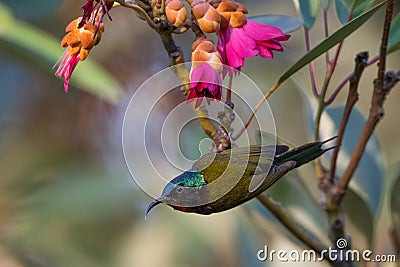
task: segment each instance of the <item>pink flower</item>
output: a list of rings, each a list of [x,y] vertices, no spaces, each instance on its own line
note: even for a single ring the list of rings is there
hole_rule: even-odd
[[[200,66],[192,69],[190,77],[191,80],[190,85],[190,89],[187,101],[191,101],[196,98],[196,103],[195,108],[199,107],[204,97],[206,98],[208,104],[210,104],[210,99],[213,99],[219,101],[221,100],[222,90],[222,79],[220,73],[216,72],[209,64],[205,63]]]
[[[222,90],[222,78],[221,74],[223,65],[222,67],[221,57],[216,48],[213,42],[203,37],[196,40],[192,46],[192,67],[190,75],[190,88],[187,100],[189,102],[197,98],[195,108],[197,108],[205,97],[209,105],[210,103],[210,99],[221,100]]]
[[[234,28],[230,26],[225,29],[221,29],[218,33],[218,43],[217,48],[222,58],[223,63],[239,70],[244,66],[244,59],[246,58],[253,57],[258,55],[264,58],[273,58],[273,50],[278,51],[283,51],[282,45],[279,42],[288,40],[290,36],[285,34],[279,29],[273,26],[266,25],[248,20],[240,27]]]
[[[78,28],[80,28],[84,26],[86,22],[90,21],[90,19],[92,19],[94,23],[95,18],[98,23],[97,27],[99,27],[99,25],[102,21],[103,14],[105,13],[108,15],[109,10],[111,9],[114,3],[114,1],[106,0],[87,0],[87,1],[82,7],[84,13],[80,22],[78,26]]]
[[[78,26],[79,28],[83,27],[83,26],[90,18],[97,4],[94,0],[88,0],[82,7],[84,13],[80,22]]]
[[[55,74],[58,77],[63,77],[64,79],[64,89],[66,93],[68,93],[68,89],[70,78],[73,72],[80,60],[80,54],[78,53],[70,55],[70,47],[67,47],[64,52],[60,59],[56,62],[55,66],[58,64],[62,57],[62,60]]]

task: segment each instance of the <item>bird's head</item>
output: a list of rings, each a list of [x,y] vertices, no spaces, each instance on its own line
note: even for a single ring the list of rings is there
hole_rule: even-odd
[[[205,190],[202,190],[202,186],[206,185],[203,174],[196,169],[192,169],[187,171],[171,180],[164,188],[161,196],[150,203],[146,210],[146,215],[156,206],[162,203],[164,203],[178,210],[185,212],[191,212],[192,207],[198,206],[202,199],[202,197],[206,197],[205,194]]]

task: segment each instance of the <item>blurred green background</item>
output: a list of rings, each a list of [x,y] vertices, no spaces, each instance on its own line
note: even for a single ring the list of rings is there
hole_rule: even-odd
[[[129,10],[118,8],[111,11],[112,21],[105,19],[106,29],[101,42],[90,54],[90,60],[81,64],[75,72],[70,92],[65,94],[61,80],[55,78],[51,68],[62,51],[54,42],[62,39],[66,24],[81,14],[80,8],[84,1],[75,0],[2,1],[0,7],[0,266],[77,266],[81,267],[100,266],[169,266],[173,267],[244,266],[279,266],[283,263],[260,263],[255,254],[266,245],[274,249],[300,249],[302,245],[286,237],[287,233],[255,201],[221,214],[206,216],[178,213],[167,207],[159,207],[145,222],[144,213],[146,206],[151,200],[131,179],[122,154],[121,137],[123,115],[130,97],[138,86],[154,73],[168,67],[168,58],[157,35]],[[383,189],[378,209],[367,215],[355,204],[360,196],[354,195],[348,208],[351,212],[358,210],[360,221],[347,229],[361,248],[371,248],[377,253],[394,253],[388,233],[392,220],[389,210],[390,188],[398,174],[400,143],[398,118],[400,94],[397,86],[386,102],[385,116],[375,133],[380,150],[375,153],[379,164]],[[305,67],[271,97],[269,103],[275,116],[277,135],[297,145],[312,140],[307,120],[308,108],[301,90],[311,93],[308,71]],[[265,92],[287,68],[305,53],[303,29],[293,33],[284,53],[276,55],[274,60],[250,58],[243,69]],[[332,84],[336,86],[353,68],[353,60],[356,53],[367,49],[373,57],[378,49],[384,13],[381,9],[367,24],[346,40]],[[311,201],[317,215],[319,194],[310,165],[300,169],[307,186],[304,199],[289,199],[299,193],[278,183],[273,195],[278,201],[287,202],[289,212],[326,242],[324,218],[318,215],[313,219],[294,202]],[[274,14],[297,16],[292,1],[242,1],[248,8],[251,15]],[[373,79],[376,75],[376,66],[370,66],[365,72],[360,88],[359,110],[364,118],[368,114]],[[312,32],[312,44],[317,45],[323,34],[322,19],[319,14]],[[193,36],[189,33],[176,38],[185,49],[187,60]],[[399,69],[399,51],[390,55],[387,69]],[[329,13],[331,30],[341,26],[332,7]],[[321,83],[325,68],[320,66],[317,70],[317,82]],[[334,104],[344,104],[346,94],[344,89]],[[367,217],[371,227],[360,227]],[[44,46],[47,54],[39,54]],[[323,57],[315,63],[323,65]]]

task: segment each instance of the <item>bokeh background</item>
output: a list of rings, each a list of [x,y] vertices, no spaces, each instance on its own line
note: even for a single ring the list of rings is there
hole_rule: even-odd
[[[67,23],[81,14],[80,8],[84,1],[77,0],[5,1],[0,2],[0,266],[69,266],[114,266],[118,267],[137,266],[205,267],[218,266],[278,266],[283,263],[260,263],[255,254],[267,244],[272,249],[302,249],[302,245],[288,235],[255,200],[238,208],[216,215],[206,216],[178,213],[167,207],[158,207],[146,221],[143,212],[151,200],[133,181],[126,167],[122,152],[121,137],[123,116],[130,98],[138,86],[153,74],[169,66],[169,61],[157,34],[153,31],[130,10],[119,8],[111,11],[112,21],[106,20],[106,29],[101,42],[90,54],[91,65],[96,70],[77,69],[75,74],[101,80],[100,84],[93,86],[83,78],[73,83],[68,94],[64,92],[61,80],[54,77],[52,67],[55,62],[51,57],[38,61],[25,46],[13,46],[4,34],[9,26],[18,23],[27,24],[46,39],[38,39],[25,31],[14,32],[14,36],[29,47],[47,46],[49,39],[61,40]],[[385,116],[375,133],[380,148],[376,155],[381,163],[382,192],[379,207],[372,216],[371,227],[363,230],[360,221],[347,229],[361,248],[372,248],[376,253],[393,254],[394,250],[388,235],[392,220],[389,210],[389,197],[400,157],[399,127],[398,119],[400,92],[397,86],[390,95],[385,106]],[[308,109],[302,90],[310,93],[309,71],[305,68],[288,81],[271,97],[269,102],[275,117],[278,136],[298,145],[312,140],[307,119]],[[292,38],[286,43],[285,53],[276,54],[274,61],[256,58],[249,59],[243,70],[265,92],[288,67],[305,53],[304,33],[301,29],[291,34]],[[367,49],[374,56],[378,48],[384,13],[382,9],[346,41],[332,83],[333,87],[353,69],[353,60],[356,53]],[[292,1],[250,0],[241,2],[247,6],[251,15],[274,14],[298,16]],[[364,117],[368,114],[373,79],[376,75],[376,65],[365,70],[360,89],[359,111]],[[326,241],[325,226],[316,224],[299,207],[287,206],[299,221],[308,226]],[[307,189],[316,204],[320,196],[311,167],[304,166],[300,171],[306,179]],[[323,32],[320,14],[311,33],[313,46],[321,41]],[[193,35],[188,33],[177,38],[188,58]],[[294,193],[281,184],[281,189],[276,191],[274,196],[279,202]],[[399,52],[389,55],[388,69],[399,70]],[[328,12],[331,31],[341,26],[332,7]],[[317,60],[317,78],[320,86],[325,72],[323,58]],[[333,104],[342,105],[347,97],[344,89]],[[355,212],[358,208],[349,202],[349,213]],[[48,47],[56,55],[63,51]],[[399,2],[395,0],[398,11]]]

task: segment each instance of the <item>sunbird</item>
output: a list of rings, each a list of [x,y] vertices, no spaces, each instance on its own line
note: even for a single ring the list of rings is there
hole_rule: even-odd
[[[305,164],[317,158],[334,147],[322,148],[324,144],[337,137],[325,141],[309,143],[291,150],[285,145],[252,145],[248,147],[234,148],[225,151],[205,154],[197,160],[189,170],[171,180],[165,187],[161,196],[151,203],[146,210],[146,216],[152,208],[159,204],[164,203],[179,211],[207,215],[228,210],[238,206],[262,193],[288,172]]]

